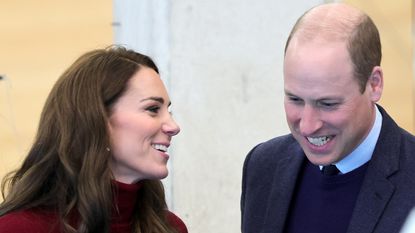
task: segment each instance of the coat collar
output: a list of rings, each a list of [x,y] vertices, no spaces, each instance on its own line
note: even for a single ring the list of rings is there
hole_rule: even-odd
[[[391,197],[396,187],[387,179],[399,170],[399,160],[401,137],[400,128],[386,112],[384,109],[379,106],[378,107],[383,117],[382,129],[371,160],[364,179],[360,193],[356,202],[354,212],[352,216],[348,231],[348,233],[372,232]]]

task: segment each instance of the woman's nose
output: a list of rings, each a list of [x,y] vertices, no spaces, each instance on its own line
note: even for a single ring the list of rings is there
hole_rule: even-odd
[[[170,116],[168,121],[167,122],[163,124],[162,128],[163,132],[170,136],[174,136],[178,134],[180,132],[180,128],[179,126],[171,116]]]

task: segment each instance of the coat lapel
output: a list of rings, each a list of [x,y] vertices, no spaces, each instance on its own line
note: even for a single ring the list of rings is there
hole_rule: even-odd
[[[399,169],[399,147],[401,139],[398,126],[379,105],[378,107],[382,114],[383,118],[382,127],[379,138],[367,170],[365,178],[361,188],[349,226],[348,233],[368,233],[373,232],[376,225],[389,201],[390,200],[395,189],[394,185],[387,179]]]
[[[268,205],[265,217],[263,226],[264,226],[262,233],[278,233],[283,232],[284,223],[285,223],[288,212],[291,199],[294,193],[295,186],[298,175],[301,169],[301,166],[304,160],[305,156],[299,146],[297,146],[292,150],[291,150],[289,155],[286,155],[286,159],[282,161],[276,169],[277,169],[274,175],[274,181],[271,193],[267,201]]]

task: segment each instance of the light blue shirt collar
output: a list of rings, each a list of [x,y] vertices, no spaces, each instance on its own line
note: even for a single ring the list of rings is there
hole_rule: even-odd
[[[375,121],[373,126],[368,135],[360,145],[353,151],[348,155],[342,159],[342,160],[335,164],[339,171],[343,174],[347,173],[361,166],[370,160],[372,156],[375,147],[381,130],[382,122],[382,116],[376,105],[375,105],[376,112]],[[322,169],[322,166],[319,167]]]

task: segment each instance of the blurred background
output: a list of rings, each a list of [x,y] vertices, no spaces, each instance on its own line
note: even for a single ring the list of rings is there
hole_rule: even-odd
[[[190,232],[205,233],[219,233],[240,232],[240,216],[239,203],[241,184],[242,165],[247,152],[258,143],[276,136],[288,133],[283,106],[283,87],[282,72],[283,50],[287,36],[296,19],[312,6],[329,1],[305,0],[263,0],[257,1],[239,0],[66,0],[20,1],[0,0],[0,74],[2,78],[0,82],[0,178],[20,164],[33,140],[42,107],[51,88],[62,72],[78,57],[86,51],[114,44],[121,44],[153,57],[160,68],[162,77],[168,89],[173,105],[173,113],[182,130],[174,139],[171,154],[169,177],[164,181],[170,208],[186,222]],[[378,26],[382,40],[385,89],[380,103],[404,129],[414,133],[414,65],[413,50],[414,0],[356,0],[347,2],[367,12]]]

